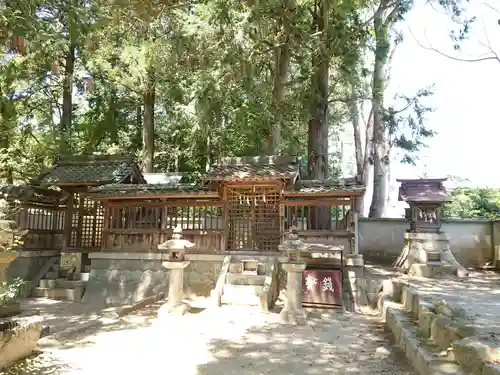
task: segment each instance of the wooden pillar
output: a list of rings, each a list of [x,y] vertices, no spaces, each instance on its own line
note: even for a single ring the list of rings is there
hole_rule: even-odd
[[[359,242],[358,219],[359,215],[356,211],[357,201],[357,199],[361,199],[358,197],[353,197],[351,198],[350,199],[350,206],[351,218],[349,228],[353,233],[353,235],[351,245],[351,254],[357,255],[359,252]]]
[[[109,205],[108,201],[104,201],[102,202],[103,206],[104,216],[103,228],[101,234],[101,249],[106,249],[107,247],[107,243],[110,226],[111,216],[111,208]]]
[[[358,213],[354,211],[353,214],[353,220],[354,240],[354,246],[352,250],[354,255],[358,255],[359,251],[359,239],[358,220]]]
[[[77,222],[76,239],[76,245],[77,249],[82,249],[82,242],[83,223],[85,207],[84,202],[85,204],[85,195],[82,193],[80,193],[78,203],[79,201],[78,214]]]
[[[92,230],[91,235],[92,237],[91,242],[91,246],[95,248],[96,247],[97,233],[97,226],[98,210],[98,206],[100,202],[93,200],[92,203]]]
[[[51,208],[52,219],[52,223],[51,228],[52,228],[51,239],[51,244],[52,250],[54,250],[56,246],[56,234],[58,230],[57,223],[58,225],[59,213],[58,206],[55,206]]]
[[[68,250],[71,238],[72,226],[73,205],[73,193],[70,192],[67,201],[64,220],[63,241],[62,251],[65,252]]]
[[[221,247],[220,251],[224,252],[226,251],[228,246],[230,229],[229,216],[229,206],[227,188],[225,185],[223,188],[223,218],[224,228],[223,235],[221,241]]]

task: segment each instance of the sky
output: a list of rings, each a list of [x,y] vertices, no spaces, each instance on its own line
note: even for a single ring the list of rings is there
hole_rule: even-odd
[[[462,51],[456,52],[448,35],[453,26],[446,15],[423,4],[416,7],[402,26],[405,37],[394,57],[388,98],[397,92],[410,94],[428,85],[435,84],[435,95],[425,102],[436,110],[427,115],[427,125],[439,133],[427,142],[429,147],[420,152],[416,168],[395,163],[392,168],[392,178],[416,178],[423,177],[424,173],[429,177],[444,177],[451,175],[469,179],[474,186],[500,187],[500,172],[494,167],[500,159],[500,131],[499,127],[500,107],[500,62],[490,61],[473,63],[455,61],[427,48],[432,47],[451,56],[466,58],[476,58],[485,54],[487,50],[483,45],[489,40],[493,50],[500,52],[500,14],[487,6],[488,4],[500,9],[500,0],[473,0],[474,4],[468,8],[467,14],[477,16],[469,41],[462,43]]]

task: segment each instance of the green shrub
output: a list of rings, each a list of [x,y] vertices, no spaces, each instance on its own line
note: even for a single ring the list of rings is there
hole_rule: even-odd
[[[23,287],[26,284],[24,280],[20,278],[15,278],[11,283],[5,282],[0,282],[0,305],[5,305],[17,299],[20,294]]]

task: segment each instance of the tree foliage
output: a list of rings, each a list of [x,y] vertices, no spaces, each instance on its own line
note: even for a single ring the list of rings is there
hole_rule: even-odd
[[[452,191],[452,201],[446,204],[443,209],[443,217],[453,219],[469,219],[473,218],[492,219],[496,219],[500,218],[500,189],[484,188],[475,188],[466,187],[462,188],[457,188]]]
[[[429,110],[422,101],[433,90],[423,89],[414,95],[402,92],[390,100],[385,97],[392,51],[402,38],[393,28],[412,10],[413,1],[361,0],[332,1],[326,0],[224,0],[202,1],[160,0],[107,1],[95,0],[7,0],[0,7],[0,179],[8,182],[27,181],[49,164],[54,156],[61,153],[128,153],[139,157],[146,171],[183,171],[195,176],[222,157],[278,153],[302,156],[311,178],[327,178],[338,171],[329,140],[343,131],[342,125],[360,118],[367,101],[372,108],[371,127],[367,125],[365,146],[358,146],[360,161],[374,160],[376,168],[390,159],[388,154],[393,147],[405,150],[404,162],[412,162],[414,155],[435,132],[425,123],[425,115]],[[455,18],[460,15],[460,3],[452,0],[438,0]]]

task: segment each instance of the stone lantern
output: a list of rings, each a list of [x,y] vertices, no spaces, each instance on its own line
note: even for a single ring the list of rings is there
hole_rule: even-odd
[[[285,252],[287,259],[286,263],[282,264],[283,268],[287,273],[287,298],[283,309],[280,314],[280,318],[284,323],[301,324],[305,324],[307,320],[307,312],[302,307],[302,276],[307,266],[307,261],[310,257],[310,253],[308,250],[308,245],[299,239],[298,233],[296,227],[291,227],[289,237],[283,244],[279,246],[279,250]]]
[[[406,201],[409,206],[405,213],[405,218],[409,221],[410,227],[405,234],[403,251],[394,265],[403,271],[415,276],[429,277],[449,273],[454,273],[461,277],[467,275],[465,268],[458,263],[451,252],[448,235],[441,231],[441,210],[443,205],[451,199],[444,186],[446,178],[441,179],[417,179],[407,180],[397,179],[401,184],[399,191],[399,201]]]
[[[176,227],[173,232],[172,239],[171,239],[157,246],[159,250],[166,250],[162,259],[166,260],[162,262],[162,266],[170,270],[169,281],[168,302],[161,306],[158,312],[158,316],[167,315],[182,315],[189,311],[190,307],[189,305],[182,302],[183,293],[184,270],[191,262],[185,258],[186,248],[191,248],[195,246],[195,244],[182,238],[182,230],[180,227]]]

